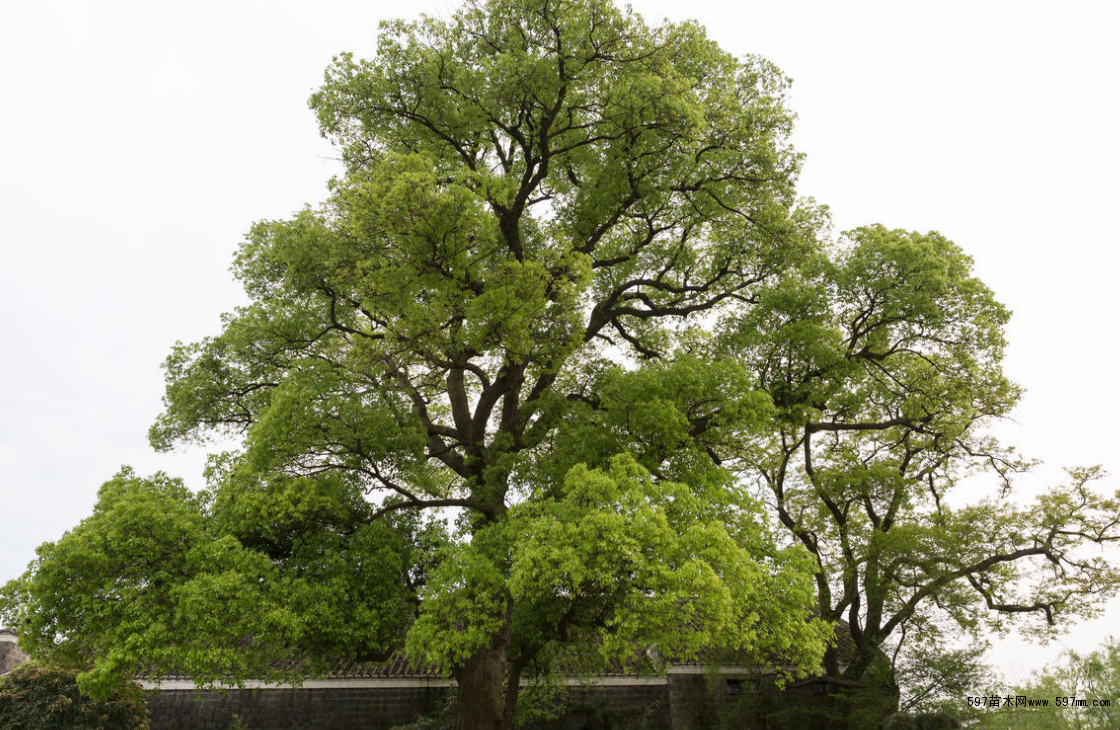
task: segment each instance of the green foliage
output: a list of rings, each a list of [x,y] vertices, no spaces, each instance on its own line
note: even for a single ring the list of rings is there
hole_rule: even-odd
[[[101,699],[94,699],[80,691],[73,672],[27,664],[0,678],[0,727],[24,730],[148,730],[148,715],[146,705],[140,691],[134,686]]]
[[[8,584],[0,595],[0,615],[21,629],[21,640],[32,655],[78,671],[83,688],[99,697],[130,682],[137,672],[187,674],[202,682],[272,676],[298,680],[315,665],[276,667],[275,659],[325,658],[337,654],[339,646],[382,649],[389,637],[395,638],[410,615],[404,576],[408,547],[390,524],[363,525],[349,536],[322,526],[317,531],[301,531],[289,544],[278,537],[291,527],[286,511],[275,508],[267,546],[258,531],[239,538],[220,528],[230,519],[232,490],[213,506],[205,495],[192,495],[179,481],[159,475],[143,480],[126,469],[102,487],[93,514],[55,543],[44,543],[25,576]],[[254,493],[238,504],[248,512],[261,507],[249,497],[278,499],[283,493]],[[384,600],[392,613],[374,614],[369,600]],[[308,489],[300,495],[313,503],[315,490]],[[254,523],[247,519],[239,523],[248,530]]]
[[[1021,391],[1001,372],[1007,311],[972,273],[971,260],[942,236],[871,227],[850,231],[838,245],[785,274],[759,293],[760,306],[730,316],[720,334],[719,353],[740,357],[770,395],[777,409],[772,432],[724,455],[741,459],[743,477],[756,479],[789,535],[815,556],[818,610],[823,617],[848,620],[858,659],[848,664],[844,675],[854,679],[866,670],[879,647],[920,632],[936,638],[943,620],[972,631],[986,624],[1001,630],[1009,619],[1040,615],[1046,628],[1093,614],[1117,586],[1117,573],[1106,561],[1077,549],[1087,543],[1116,541],[1120,500],[1101,495],[1092,483],[1103,475],[1096,469],[1072,470],[1070,484],[1052,489],[1027,507],[1013,498],[1013,476],[1031,465],[984,432],[989,423],[1010,413]],[[984,473],[995,488],[983,497],[976,490]],[[834,657],[828,658],[829,672],[840,672]]]
[[[800,158],[787,144],[793,117],[783,106],[787,79],[768,62],[724,53],[695,22],[655,26],[605,0],[490,0],[468,3],[448,17],[384,23],[373,60],[337,57],[311,101],[323,134],[339,147],[344,165],[322,205],[252,227],[233,264],[250,302],[225,316],[219,334],[175,348],[166,363],[166,410],[150,431],[154,447],[232,434],[239,447],[212,459],[209,493],[195,498],[172,480],[122,475],[105,487],[94,516],[41,554],[25,578],[6,587],[0,614],[24,622],[36,653],[88,670],[82,681],[98,687],[142,664],[180,668],[203,680],[275,675],[269,657],[375,657],[403,643],[414,659],[439,662],[465,686],[455,723],[469,728],[508,728],[515,718],[518,682],[646,655],[649,667],[718,646],[761,662],[817,668],[828,623],[847,617],[857,653],[845,671],[853,679],[873,671],[879,648],[911,627],[931,631],[938,612],[971,629],[987,615],[1042,613],[1053,623],[1089,613],[1115,588],[1115,573],[1077,546],[1116,539],[1117,505],[1090,487],[1100,473],[1082,470],[1028,511],[1003,501],[1023,460],[982,433],[987,422],[1009,413],[1021,391],[1000,370],[1008,312],[973,274],[970,259],[945,237],[867,226],[827,242],[825,211],[794,196]],[[1003,483],[1000,497],[960,506],[946,498],[966,477],[986,468]],[[840,673],[835,650],[825,668]]]
[[[1113,730],[1120,727],[1120,642],[1111,637],[1097,650],[1084,654],[1067,651],[1056,664],[1037,673],[1026,686],[1008,691],[1011,696],[1024,696],[1036,700],[1048,700],[1048,706],[1027,708],[1013,705],[989,710],[981,714],[981,721],[975,726],[984,730]],[[1101,700],[1108,701],[1103,707]]]
[[[597,653],[599,666],[626,661],[649,646],[677,660],[693,659],[705,647],[718,646],[736,653],[756,652],[752,660],[812,668],[826,641],[827,627],[806,622],[799,608],[811,599],[802,553],[778,548],[753,512],[737,512],[697,497],[687,485],[657,481],[628,455],[614,458],[607,472],[580,467],[571,470],[557,499],[516,504],[504,522],[480,532],[441,562],[423,597],[421,615],[409,635],[409,652],[453,666],[483,647],[511,609],[516,646],[536,646],[543,656],[575,651],[593,665]]]
[[[254,634],[252,626],[267,619],[259,584],[266,582],[274,569],[264,557],[245,550],[234,538],[208,534],[201,501],[177,481],[161,475],[142,480],[126,469],[102,487],[93,514],[55,543],[44,544],[24,577],[6,586],[0,612],[21,630],[21,639],[33,657],[47,657],[62,667],[87,670],[81,677],[83,688],[102,694],[111,686],[126,683],[142,665],[180,666],[198,676],[211,678],[250,667],[260,648],[255,641],[242,647],[242,638]]]
[[[945,717],[962,724],[974,724],[986,713],[985,709],[968,704],[966,698],[982,695],[991,687],[996,672],[984,662],[984,655],[989,647],[987,642],[976,641],[954,648],[944,646],[945,636],[923,642],[905,642],[901,659],[897,662],[895,679],[901,688],[900,714],[911,719],[922,716]]]
[[[898,713],[890,716],[883,726],[883,730],[949,730],[962,727],[961,723],[954,719],[950,715],[939,712],[910,714],[906,713]]]

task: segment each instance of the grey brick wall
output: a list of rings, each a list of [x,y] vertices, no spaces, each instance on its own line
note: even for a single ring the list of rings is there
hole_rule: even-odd
[[[525,730],[671,730],[667,684],[654,685],[608,686],[578,686],[569,688],[564,698],[566,712],[562,717],[545,722],[536,723]]]
[[[851,726],[851,697],[834,693],[834,688],[816,680],[792,684],[780,691],[769,679],[725,674],[676,673],[660,681],[570,686],[563,698],[565,713],[560,717],[536,723],[522,730],[717,730],[721,728],[740,730],[837,730]],[[448,707],[451,689],[439,686],[273,689],[231,691],[157,690],[148,692],[152,730],[227,730],[236,714],[248,730],[387,730]],[[857,704],[879,717],[897,709],[897,696],[880,693],[883,697],[858,697]],[[869,727],[878,725],[878,719],[871,718]]]
[[[449,689],[440,687],[412,688],[379,688],[350,689],[288,689],[212,691],[176,690],[156,690],[147,692],[152,730],[226,730],[236,714],[248,730],[385,730],[414,721],[420,716],[439,712],[448,703]],[[562,717],[538,723],[525,730],[670,730],[667,686],[659,685],[571,687],[565,697],[566,712]]]
[[[448,689],[439,687],[407,688],[231,690],[227,692],[183,690],[162,690],[148,692],[148,704],[151,717],[151,730],[225,730],[237,715],[250,730],[384,730],[414,721],[421,715],[437,712],[446,702]]]

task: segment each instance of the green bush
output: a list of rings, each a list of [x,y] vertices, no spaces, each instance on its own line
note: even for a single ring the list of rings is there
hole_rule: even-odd
[[[138,687],[135,692],[125,691],[104,700],[95,700],[80,692],[75,678],[76,672],[50,669],[28,663],[0,679],[0,728],[24,730],[147,730],[149,726],[147,708]]]

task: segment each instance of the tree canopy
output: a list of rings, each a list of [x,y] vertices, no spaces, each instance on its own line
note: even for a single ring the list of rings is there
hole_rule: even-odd
[[[653,26],[603,0],[491,0],[466,4],[449,18],[385,23],[373,60],[338,57],[310,104],[345,165],[322,205],[252,227],[233,264],[250,302],[225,316],[220,334],[176,347],[166,362],[166,410],[150,432],[156,448],[232,435],[239,446],[212,458],[207,493],[194,497],[173,480],[122,474],[104,487],[95,514],[41,554],[23,580],[8,586],[5,613],[28,621],[27,641],[39,652],[85,666],[92,678],[121,675],[139,663],[187,668],[200,679],[270,675],[277,655],[376,657],[404,644],[411,656],[440,664],[459,681],[458,728],[508,728],[514,723],[520,682],[581,662],[619,662],[648,647],[684,660],[715,644],[755,661],[816,672],[835,619],[847,619],[859,655],[842,673],[862,677],[878,649],[942,611],[967,628],[988,613],[1042,613],[1053,622],[1091,609],[1116,583],[1111,569],[1076,546],[1116,539],[1116,503],[1096,496],[1087,470],[1029,511],[995,499],[959,507],[949,494],[970,472],[990,470],[1005,490],[1024,462],[983,433],[984,424],[1008,413],[1020,391],[1000,370],[1008,312],[973,274],[969,258],[944,237],[869,226],[830,241],[825,210],[794,194],[800,159],[790,146],[785,76],[762,58],[734,58],[691,22]],[[60,575],[81,573],[82,589],[68,599]],[[1024,581],[1034,558],[1053,567],[1040,581]],[[824,668],[841,675],[834,651]]]
[[[1055,664],[1038,672],[1023,686],[1003,691],[999,706],[978,713],[980,720],[976,727],[984,729],[1037,730],[1111,730],[1120,726],[1120,643],[1111,636],[1098,648],[1085,654],[1067,650]],[[1033,701],[1030,706],[1015,701],[1020,696]],[[1013,699],[1005,704],[1003,698],[1009,695]]]
[[[182,520],[181,539],[214,562],[183,565],[173,580],[140,581],[136,589],[165,609],[197,604],[203,621],[219,621],[233,605],[243,617],[218,634],[226,637],[252,621],[247,647],[192,663],[200,677],[265,670],[268,649],[311,644],[324,653],[377,655],[400,639],[389,628],[401,616],[410,653],[442,664],[459,681],[459,727],[507,727],[513,722],[520,681],[576,656],[620,661],[650,646],[684,659],[713,644],[776,664],[815,668],[829,630],[810,619],[811,569],[800,547],[783,545],[758,504],[708,453],[711,442],[762,432],[773,407],[735,356],[714,357],[705,344],[704,320],[725,307],[753,305],[758,289],[811,250],[821,213],[793,197],[799,157],[786,144],[792,118],[783,105],[786,78],[761,58],[738,59],[718,48],[696,23],[650,25],[602,0],[497,0],[466,5],[449,19],[384,24],[373,61],[339,57],[310,103],[346,164],[322,206],[254,226],[233,265],[251,301],[226,317],[220,335],[176,348],[167,363],[167,410],[151,431],[156,447],[232,432],[243,447],[213,459],[209,501],[197,508],[180,493],[165,514]],[[179,657],[158,652],[160,626],[88,624],[100,643],[85,656],[97,667]],[[57,599],[46,577],[70,557],[45,547],[23,596],[28,606]],[[103,500],[96,515],[58,543],[103,545],[116,508]],[[79,652],[77,634],[43,622],[31,642],[60,656]],[[111,574],[135,567],[109,563],[84,593],[97,597],[117,590]],[[343,592],[371,607],[334,632]],[[399,526],[400,542],[434,548],[423,556],[392,547],[386,523]],[[155,512],[166,484],[145,483]],[[253,584],[277,587],[257,599],[240,592]],[[213,539],[193,547],[201,516]],[[404,570],[392,570],[404,553],[414,558]],[[389,586],[406,586],[415,608]],[[455,525],[440,530],[451,509]]]
[[[972,261],[955,246],[937,233],[922,235],[872,226],[847,233],[836,250],[782,277],[760,294],[761,305],[735,317],[720,335],[759,380],[777,407],[774,429],[739,453],[746,478],[756,478],[784,527],[815,557],[819,615],[848,621],[859,658],[842,670],[847,677],[859,677],[879,649],[912,634],[935,638],[946,625],[973,630],[985,625],[1002,630],[1008,620],[1033,614],[1043,617],[1045,630],[1094,613],[1117,586],[1117,572],[1093,546],[1120,540],[1120,499],[1101,495],[1092,484],[1103,476],[1098,468],[1071,469],[1067,485],[1053,488],[1026,505],[1015,495],[1015,476],[1033,465],[985,431],[994,419],[1009,415],[1021,392],[1001,371],[1007,311],[972,273]],[[831,673],[842,673],[832,654],[825,663]]]

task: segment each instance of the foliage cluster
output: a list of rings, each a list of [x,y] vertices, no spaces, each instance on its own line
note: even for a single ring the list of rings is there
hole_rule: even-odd
[[[79,690],[74,672],[47,668],[33,664],[25,664],[0,679],[0,727],[26,730],[148,730],[148,712],[141,693],[134,687],[120,691],[101,699],[94,699]]]
[[[5,589],[4,606],[9,614],[18,610],[21,645],[33,656],[48,658],[54,666],[81,671],[82,688],[100,695],[127,684],[140,672],[167,672],[197,677],[200,682],[233,681],[264,671],[297,682],[335,656],[332,650],[343,641],[354,653],[398,635],[411,610],[408,586],[418,573],[408,555],[413,549],[392,520],[363,525],[335,503],[334,525],[353,519],[356,527],[348,535],[326,528],[311,532],[291,523],[289,498],[308,503],[332,504],[315,489],[274,493],[267,505],[248,496],[239,502],[239,510],[267,512],[267,528],[235,536],[224,530],[210,493],[192,494],[180,481],[159,474],[143,479],[126,469],[101,487],[93,513],[56,542],[42,545],[28,573],[34,580],[14,581]],[[359,502],[350,509],[370,508]]]
[[[1036,673],[1026,685],[1004,692],[1012,697],[1023,696],[1036,700],[1048,700],[1048,706],[1028,708],[1012,704],[982,713],[976,726],[981,730],[1114,730],[1120,727],[1120,641],[1111,638],[1098,649],[1084,654],[1072,651],[1067,651],[1054,666]],[[1102,706],[1102,699],[1108,702]]]
[[[970,638],[964,646],[941,646],[934,642],[911,642],[895,663],[896,678],[901,690],[899,712],[913,714],[944,714],[964,722],[983,713],[983,709],[970,707],[963,699],[991,686],[996,671],[984,660],[990,645],[986,642]]]

